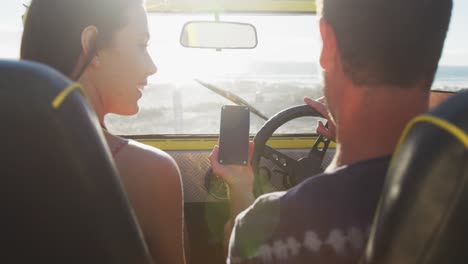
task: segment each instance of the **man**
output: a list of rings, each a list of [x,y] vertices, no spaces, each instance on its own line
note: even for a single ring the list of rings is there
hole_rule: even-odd
[[[320,63],[324,71],[325,86],[324,91],[330,120],[337,132],[326,130],[322,123],[317,131],[330,137],[336,136],[336,153],[332,163],[323,174],[311,178],[286,192],[268,194],[260,197],[246,210],[237,216],[229,243],[228,263],[357,263],[361,257],[383,185],[387,167],[401,133],[409,120],[427,110],[430,90],[441,54],[451,15],[452,0],[323,0],[317,5],[320,17],[320,31],[323,42]],[[244,190],[252,188],[253,174],[250,167],[222,166],[217,163],[217,148],[215,148],[211,160],[215,173],[226,181],[230,189],[231,205],[234,216],[253,201],[252,194]],[[327,111],[324,105],[306,98],[305,102],[323,112]]]

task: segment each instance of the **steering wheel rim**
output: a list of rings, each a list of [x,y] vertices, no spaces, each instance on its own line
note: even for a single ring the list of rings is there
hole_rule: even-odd
[[[254,170],[255,178],[255,185],[254,192],[257,196],[263,193],[259,180],[260,160],[262,156],[276,163],[277,167],[282,165],[285,169],[288,164],[301,161],[296,161],[266,145],[267,142],[277,129],[286,123],[297,118],[310,116],[313,117],[318,117],[325,118],[318,111],[307,105],[300,105],[298,106],[293,106],[278,113],[266,121],[254,138],[255,148],[252,160],[252,166]],[[309,158],[314,155],[318,155],[315,160],[320,156],[320,164],[316,165],[322,170],[321,165],[323,159],[323,155],[327,149],[330,141],[323,136],[319,136],[314,145],[309,156]],[[265,152],[275,152],[271,155],[277,155],[273,161],[271,157],[265,156]],[[286,186],[284,177],[283,179],[283,185],[287,188],[293,186]],[[311,175],[315,174],[320,171],[311,171]],[[314,154],[313,151],[320,151],[321,153]],[[294,175],[290,175],[289,178],[294,177]],[[296,184],[298,183],[291,182],[291,184]],[[323,147],[319,150],[320,145]],[[295,173],[291,171],[288,173]]]

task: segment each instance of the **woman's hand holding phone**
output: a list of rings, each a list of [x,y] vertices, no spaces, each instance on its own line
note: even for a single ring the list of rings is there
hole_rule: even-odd
[[[253,193],[254,177],[253,168],[252,170],[251,162],[254,150],[254,142],[249,142],[248,160],[247,165],[224,165],[219,163],[219,146],[215,146],[209,158],[210,159],[212,168],[215,175],[226,183],[228,187],[231,211],[231,216],[229,221],[225,224],[224,233],[224,245],[225,253],[227,254],[230,236],[236,216],[250,206],[255,200]]]
[[[217,144],[214,148],[210,156],[211,165],[214,173],[217,177],[221,179],[229,186],[230,192],[234,192],[253,193],[254,173],[251,164],[251,160],[253,155],[254,147],[254,143],[250,141],[249,146],[248,157],[248,161],[247,165],[224,165],[219,163],[219,147]]]

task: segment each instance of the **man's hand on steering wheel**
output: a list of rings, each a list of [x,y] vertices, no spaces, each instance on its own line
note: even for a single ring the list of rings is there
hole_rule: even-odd
[[[314,100],[308,97],[304,97],[304,102],[311,107],[319,112],[323,117],[327,119],[328,123],[328,127],[324,125],[322,121],[318,121],[318,126],[316,129],[317,134],[321,135],[331,140],[336,142],[336,128],[333,121],[331,119],[329,115],[327,105],[326,107],[325,97],[322,97],[318,99]]]

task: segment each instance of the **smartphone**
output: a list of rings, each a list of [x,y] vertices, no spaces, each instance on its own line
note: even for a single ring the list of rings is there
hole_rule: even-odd
[[[248,107],[241,106],[226,105],[222,107],[221,114],[220,130],[219,149],[219,154],[218,163],[226,165],[247,165],[248,161],[249,141],[250,113]]]

